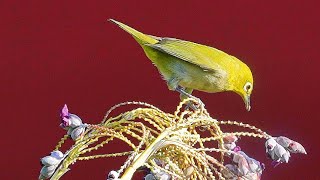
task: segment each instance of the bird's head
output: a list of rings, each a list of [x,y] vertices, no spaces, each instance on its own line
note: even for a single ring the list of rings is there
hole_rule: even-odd
[[[251,81],[247,81],[243,86],[240,92],[240,96],[241,96],[245,104],[246,110],[249,111],[250,111],[251,107],[250,97],[253,89],[253,82]]]
[[[249,111],[250,111],[251,107],[250,102],[250,97],[253,90],[253,78],[252,73],[250,69],[247,65],[243,63],[239,60],[242,63],[239,63],[235,69],[237,69],[232,73],[234,73],[231,77],[230,75],[229,84],[231,85],[230,89],[234,92],[241,96],[245,104],[246,110]]]

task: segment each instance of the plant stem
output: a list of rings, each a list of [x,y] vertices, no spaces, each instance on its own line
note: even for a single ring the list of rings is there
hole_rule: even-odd
[[[166,137],[172,132],[172,128],[168,128],[160,134],[147,148],[142,153],[126,170],[120,179],[123,180],[130,180],[135,172],[138,168],[144,165],[144,164],[155,150],[156,150],[159,142]]]

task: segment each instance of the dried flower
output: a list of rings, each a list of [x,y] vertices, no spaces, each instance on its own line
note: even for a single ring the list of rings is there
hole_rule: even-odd
[[[108,175],[107,180],[119,180],[119,173],[113,170],[111,171],[110,171]]]
[[[265,145],[266,149],[266,152],[271,159],[275,161],[273,163],[274,167],[278,165],[283,162],[284,162],[288,163],[290,156],[290,152],[285,149],[284,147],[277,143],[275,139],[274,138],[270,138],[266,141]]]
[[[101,123],[97,124],[84,124],[78,116],[70,113],[66,105],[61,109],[61,127],[67,130],[67,134],[60,140],[55,149],[59,149],[64,142],[70,137],[76,142],[64,155],[58,151],[52,152],[50,156],[41,159],[42,167],[39,178],[44,179],[49,178],[58,179],[68,171],[70,165],[78,161],[102,158],[128,156],[126,162],[122,165],[118,171],[111,171],[108,175],[107,180],[132,179],[134,172],[144,167],[148,168],[149,174],[144,178],[149,180],[158,179],[165,180],[174,179],[215,179],[260,180],[264,165],[258,161],[250,157],[242,151],[240,147],[236,145],[238,138],[243,136],[250,137],[267,139],[266,145],[266,151],[275,163],[288,162],[290,156],[290,152],[297,153],[305,153],[304,148],[298,143],[283,137],[273,138],[265,132],[254,126],[235,121],[221,121],[212,118],[203,106],[199,106],[200,109],[194,110],[187,110],[182,108],[191,101],[197,103],[197,101],[189,98],[184,100],[178,105],[177,109],[173,114],[166,113],[155,107],[149,104],[140,102],[127,102],[116,105],[111,108]],[[97,149],[105,147],[115,139],[121,140],[129,146],[130,150],[122,152],[102,154],[93,154]],[[121,106],[131,104],[146,106],[149,108],[139,108],[128,111],[114,117],[107,118],[111,111]],[[237,126],[243,130],[239,132],[224,132],[224,125],[231,126]],[[229,164],[224,164],[226,156],[233,161]],[[199,133],[201,127],[206,127],[203,129],[209,133]],[[206,147],[209,143],[216,147]],[[204,135],[210,133],[210,136]]]
[[[70,134],[71,137],[75,142],[85,131],[86,126],[80,125],[82,126],[79,126],[73,129],[72,130]]]
[[[156,170],[152,172],[152,174],[156,180],[170,180],[171,178],[171,176],[169,174],[158,169],[156,169]]]
[[[58,151],[52,151],[50,155],[43,158],[41,158],[40,162],[42,166],[42,170],[41,168],[39,179],[47,179],[52,176],[55,170],[59,164],[62,160],[64,156],[62,152]]]
[[[307,153],[304,147],[299,143],[288,138],[283,136],[280,136],[275,138],[276,142],[282,146],[287,150],[292,153],[298,153],[307,154]]]
[[[188,178],[189,178],[194,171],[194,167],[192,166],[187,167],[184,171],[183,171],[185,176]]]
[[[86,128],[86,124],[83,124],[81,119],[77,115],[69,113],[69,111],[67,105],[65,104],[61,111],[60,115],[61,119],[61,123],[60,125],[63,129],[67,130],[67,134],[75,141],[83,134]]]
[[[238,151],[237,153],[245,158],[249,166],[249,171],[252,173],[257,173],[262,174],[262,170],[263,171],[265,167],[264,164],[250,157],[245,153],[242,151]]]
[[[227,135],[229,136],[225,136],[223,139],[224,143],[224,148],[228,150],[232,150],[237,146],[236,143],[238,140],[238,138],[234,135]]]
[[[65,104],[61,111],[60,115],[61,119],[61,123],[60,126],[65,129],[67,129],[71,127],[72,128],[76,128],[78,126],[82,125],[82,121],[77,115],[69,113],[69,111],[67,105]]]

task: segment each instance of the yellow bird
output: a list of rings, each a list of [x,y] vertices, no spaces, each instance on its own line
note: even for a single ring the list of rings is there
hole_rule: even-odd
[[[133,36],[136,41],[140,44],[148,58],[149,58],[158,69],[164,79],[167,83],[169,89],[180,92],[181,98],[192,97],[191,94],[194,89],[205,92],[212,93],[230,91],[234,92],[241,96],[248,111],[250,110],[250,98],[253,88],[253,77],[251,71],[247,65],[235,57],[215,48],[183,40],[172,38],[160,37],[144,34],[122,23],[112,19],[109,20],[116,24],[121,28]]]

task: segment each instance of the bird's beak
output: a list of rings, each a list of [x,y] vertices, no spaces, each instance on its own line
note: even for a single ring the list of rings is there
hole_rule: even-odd
[[[251,108],[250,103],[250,95],[246,95],[244,98],[244,101],[246,108],[247,111],[250,111]]]

